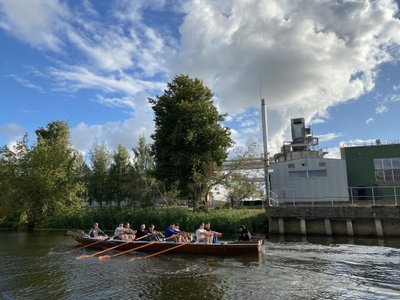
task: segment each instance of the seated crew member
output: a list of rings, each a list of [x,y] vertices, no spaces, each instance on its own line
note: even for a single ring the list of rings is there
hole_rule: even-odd
[[[135,238],[135,233],[137,232],[130,227],[130,223],[126,222],[124,226],[124,231],[127,237],[127,239],[133,241]]]
[[[239,230],[240,235],[239,237],[239,241],[250,241],[251,239],[251,233],[246,229],[245,225],[240,225]]]
[[[155,230],[155,226],[156,225],[152,224],[148,227],[147,231],[149,235],[147,238],[147,240],[152,241],[159,241],[161,240],[160,237],[166,237],[160,232]]]
[[[99,228],[99,224],[96,222],[95,222],[90,229],[88,235],[92,238],[100,239],[109,237]]]
[[[166,239],[172,238],[171,239],[176,242],[181,242],[181,238],[178,231],[175,228],[175,224],[172,224],[165,228],[164,233]],[[176,237],[172,239],[173,236],[175,236]]]
[[[205,223],[204,228],[206,230],[209,232],[211,232],[213,235],[212,239],[212,243],[218,243],[218,238],[222,236],[222,233],[215,231],[211,230],[210,226],[211,226],[209,222],[207,223]]]
[[[127,235],[125,233],[125,229],[123,225],[123,223],[120,223],[118,227],[117,226],[114,232],[114,239],[121,240],[125,240],[127,239]]]
[[[212,242],[212,238],[213,234],[208,231],[204,229],[204,223],[201,223],[196,231],[196,243],[203,242],[204,242],[207,244]]]
[[[136,235],[136,240],[140,239],[143,240],[147,240],[144,237],[148,235],[148,232],[146,228],[145,224],[141,224],[140,228],[137,230]]]
[[[184,231],[180,230],[180,225],[179,223],[175,223],[174,225],[174,229],[178,232],[181,238],[181,242],[183,242],[187,243],[191,241],[191,235],[188,233]]]

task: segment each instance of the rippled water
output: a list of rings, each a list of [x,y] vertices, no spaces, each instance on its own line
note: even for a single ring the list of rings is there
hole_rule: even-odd
[[[43,231],[31,233],[19,233],[0,230],[0,299],[206,299],[396,299],[400,298],[400,241],[355,240],[356,244],[346,244],[349,240],[336,240],[316,239],[304,241],[274,239],[266,242],[265,254],[226,258],[175,254],[167,254],[141,261],[127,261],[131,256],[121,256],[112,260],[100,261],[95,257],[82,260],[75,259],[84,252],[65,253],[75,246],[76,242],[65,236],[65,232]]]

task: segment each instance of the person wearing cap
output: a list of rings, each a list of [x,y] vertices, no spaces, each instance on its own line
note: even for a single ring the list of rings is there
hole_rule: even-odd
[[[245,225],[240,225],[239,228],[240,237],[239,235],[239,241],[250,241],[251,239],[251,233],[246,229]]]

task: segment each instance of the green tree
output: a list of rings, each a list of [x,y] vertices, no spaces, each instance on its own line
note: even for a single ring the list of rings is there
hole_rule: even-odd
[[[264,194],[260,180],[264,178],[264,161],[262,155],[259,151],[259,145],[253,143],[249,145],[245,151],[241,149],[236,149],[232,159],[226,162],[228,167],[221,179],[218,183],[224,185],[229,191],[229,198],[232,207],[238,207],[242,205],[242,201],[247,198],[262,199],[264,198]]]
[[[45,128],[36,129],[37,139],[37,143],[28,154],[29,161],[27,170],[27,175],[24,179],[24,183],[26,198],[30,200],[30,212],[29,216],[33,224],[41,226],[46,226],[52,219],[81,209],[84,203],[83,197],[85,190],[83,180],[79,175],[78,171],[81,167],[82,157],[76,150],[72,148],[69,142],[69,127],[67,123],[60,121],[50,122]]]
[[[156,194],[157,188],[157,182],[154,176],[154,157],[151,153],[151,145],[146,143],[145,135],[140,135],[138,143],[138,146],[132,149],[134,154],[133,159],[133,164],[132,193],[134,200],[139,203],[143,206],[147,206],[151,205],[154,198],[160,196]]]
[[[28,153],[29,153],[27,134],[21,140],[17,142],[16,146],[11,149],[6,146],[0,148],[0,223],[6,224],[9,226],[15,226],[26,227],[28,224],[29,201],[24,196],[23,178],[27,176]]]
[[[180,75],[175,77],[172,82],[168,84],[164,94],[153,99],[149,99],[155,113],[155,133],[151,136],[154,140],[152,148],[155,158],[155,177],[164,183],[167,191],[177,187],[182,198],[187,198],[193,201],[194,209],[196,210],[206,205],[206,198],[208,189],[207,184],[210,175],[218,171],[227,156],[227,149],[231,146],[232,142],[229,129],[221,125],[226,116],[219,114],[212,100],[213,94],[210,89],[204,86],[202,81],[196,78],[192,79],[185,75]]]
[[[132,167],[128,150],[122,145],[118,145],[117,149],[112,155],[112,161],[109,172],[108,177],[108,189],[106,192],[109,194],[108,199],[117,203],[118,206],[120,206],[121,202],[127,200],[131,193],[130,190],[130,177],[132,173]]]
[[[111,204],[109,189],[109,174],[111,163],[111,156],[105,145],[99,145],[95,144],[92,148],[90,152],[90,172],[87,179],[88,193],[89,202],[92,203],[94,201],[98,202],[101,207],[104,203]]]
[[[78,165],[82,160],[81,156],[69,145],[69,126],[64,122],[56,121],[48,124],[46,128],[41,128],[36,131],[37,137],[36,144],[28,149],[26,136],[12,149],[2,147],[0,163],[2,167],[0,185],[6,192],[1,196],[4,201],[1,209],[3,218],[8,217],[14,225],[34,227],[35,226],[43,227],[48,225],[57,218],[78,211],[83,205],[84,185],[76,170],[80,170]]]

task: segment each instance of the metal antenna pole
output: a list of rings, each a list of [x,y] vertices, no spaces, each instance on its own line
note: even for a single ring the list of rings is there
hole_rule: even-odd
[[[262,124],[263,143],[264,155],[264,166],[265,178],[266,198],[266,202],[269,203],[270,193],[269,171],[269,164],[268,145],[267,147],[268,141],[268,137],[267,116],[267,111],[266,104],[264,98],[262,98],[261,101]]]

